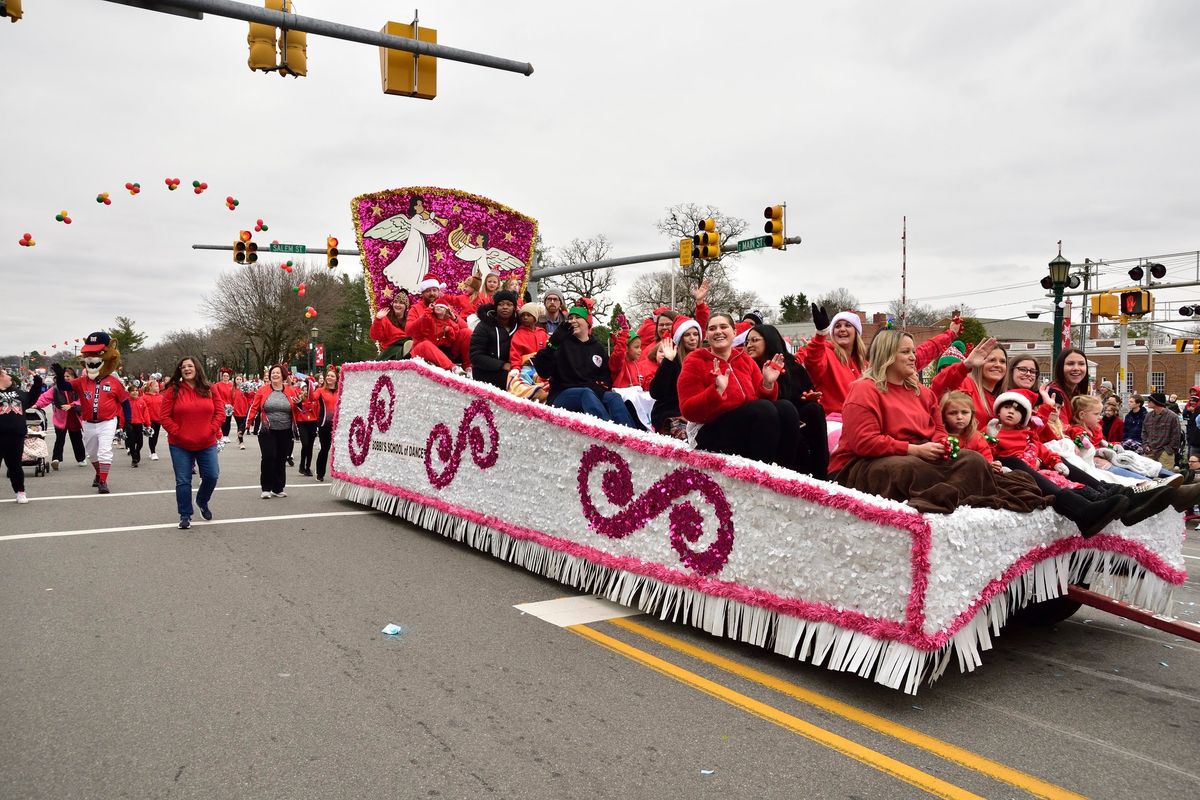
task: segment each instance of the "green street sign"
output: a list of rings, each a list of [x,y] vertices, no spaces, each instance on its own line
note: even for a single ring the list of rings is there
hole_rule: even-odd
[[[307,246],[296,244],[273,243],[269,245],[269,252],[276,253],[305,254]]]
[[[737,251],[742,252],[755,249],[765,248],[771,246],[771,238],[767,235],[753,238],[740,240],[737,244]]]

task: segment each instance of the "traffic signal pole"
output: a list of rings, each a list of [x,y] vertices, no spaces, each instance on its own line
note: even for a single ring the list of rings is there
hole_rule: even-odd
[[[534,72],[531,64],[405,37],[401,37],[324,20],[271,10],[229,0],[129,0],[102,0],[154,11],[201,19],[204,13],[323,36],[479,66],[518,73],[528,76]]]
[[[539,281],[549,277],[583,271],[658,261],[673,260],[679,257],[679,250],[671,250],[664,252],[607,259],[599,261],[553,267],[542,269],[535,269],[530,276],[530,280]],[[729,242],[721,245],[721,253],[738,252],[738,242]],[[800,244],[802,240],[799,236],[785,239],[785,244]]]

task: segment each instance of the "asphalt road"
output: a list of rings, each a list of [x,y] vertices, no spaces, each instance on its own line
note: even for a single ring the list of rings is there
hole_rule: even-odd
[[[146,462],[135,471],[119,456],[108,497],[90,490],[91,471],[72,467],[27,482],[32,503],[16,507],[6,485],[0,499],[0,798],[31,798],[849,798],[1086,796],[1116,798],[1170,798],[1200,795],[1200,646],[1087,608],[1055,629],[1008,627],[974,674],[950,673],[914,697],[641,615],[564,628],[513,607],[579,593],[450,541],[332,497],[327,487],[291,472],[287,499],[258,499],[258,447],[251,437],[246,451],[224,450],[213,522],[177,530],[170,461]],[[1194,579],[1175,594],[1180,617],[1200,619],[1200,587]],[[1200,565],[1200,546],[1188,543],[1189,566]],[[380,633],[388,622],[403,627],[395,638]]]

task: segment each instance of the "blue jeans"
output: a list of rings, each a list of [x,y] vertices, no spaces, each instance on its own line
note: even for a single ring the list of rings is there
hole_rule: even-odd
[[[206,508],[216,487],[219,474],[217,448],[215,444],[203,450],[192,451],[170,444],[169,449],[176,481],[175,490],[179,516],[193,516],[193,509],[191,491],[192,480],[191,471],[194,463],[201,478],[200,486],[196,496],[197,505]]]
[[[627,409],[623,398],[615,392],[609,391],[604,393],[602,401],[591,388],[583,387],[575,387],[563,390],[556,397],[551,405],[568,410],[580,412],[628,427],[635,427]]]

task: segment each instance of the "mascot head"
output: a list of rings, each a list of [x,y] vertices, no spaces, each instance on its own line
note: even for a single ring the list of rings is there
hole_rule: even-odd
[[[113,341],[108,333],[100,331],[89,334],[80,352],[80,360],[83,367],[89,377],[94,380],[106,375],[114,373],[119,368],[121,361],[117,343]]]

